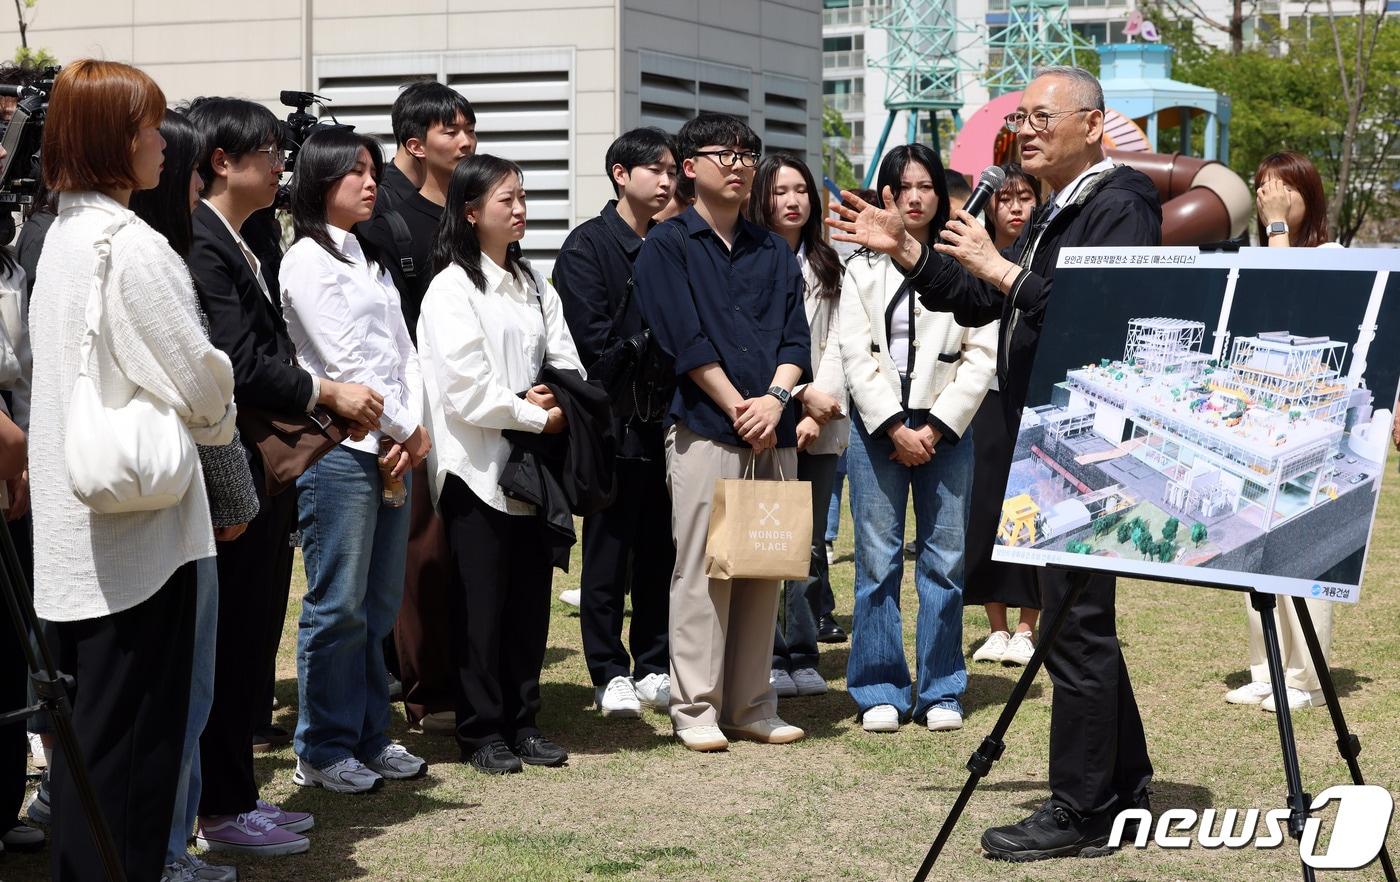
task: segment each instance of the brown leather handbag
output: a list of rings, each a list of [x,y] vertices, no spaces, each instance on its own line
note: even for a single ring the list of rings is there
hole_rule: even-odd
[[[254,408],[239,407],[237,420],[240,433],[259,453],[263,466],[265,489],[269,496],[277,495],[294,485],[298,477],[349,436],[350,422],[319,405],[312,413],[289,416],[274,414]]]

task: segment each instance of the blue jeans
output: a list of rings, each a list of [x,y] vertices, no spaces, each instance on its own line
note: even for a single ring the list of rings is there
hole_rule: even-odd
[[[933,706],[961,712],[960,699],[967,681],[962,649],[962,599],[967,503],[972,477],[973,455],[970,435],[964,435],[958,444],[941,446],[928,463],[911,469],[888,458],[894,445],[886,436],[870,437],[858,416],[852,415],[855,431],[847,453],[850,499],[855,535],[855,598],[847,676],[848,690],[862,712],[877,705],[892,704],[904,718],[922,719]],[[919,601],[916,635],[917,689],[913,689],[904,650],[900,606],[906,512],[911,491],[916,523],[915,585]]]
[[[839,533],[841,502],[843,487],[847,474],[847,462],[846,455],[843,451],[837,461],[837,465],[828,507],[827,526],[825,533],[825,542],[829,544],[834,543]]]
[[[187,852],[189,838],[196,818],[201,792],[201,776],[199,756],[199,743],[213,700],[215,655],[218,613],[218,581],[217,558],[211,557],[196,561],[197,585],[193,660],[189,704],[171,832],[167,848],[167,863],[172,863]]]
[[[373,758],[390,742],[386,735],[390,715],[387,680],[382,643],[394,625],[402,597],[410,514],[409,505],[393,508],[381,504],[382,487],[376,455],[339,445],[297,479],[299,520],[307,585],[298,628],[297,657],[300,709],[294,744],[297,756],[320,769],[353,755],[363,761]]]

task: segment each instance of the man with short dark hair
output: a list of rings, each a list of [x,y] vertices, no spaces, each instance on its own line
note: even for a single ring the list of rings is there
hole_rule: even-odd
[[[476,151],[476,115],[464,95],[434,80],[406,85],[392,106],[391,123],[398,146],[393,161],[386,166],[371,221],[360,225],[365,238],[379,249],[400,296],[401,306],[410,336],[416,338],[420,305],[433,276],[431,256],[450,178],[460,160]],[[446,625],[450,620],[450,554],[442,524],[431,504],[428,491],[430,486],[425,463],[415,468],[411,488],[410,533],[403,598],[393,635],[406,715],[410,723],[420,723],[426,731],[449,735],[455,728],[455,666],[452,656],[452,639]]]
[[[455,89],[434,81],[421,81],[407,86],[395,101],[391,111],[391,123],[398,146],[393,161],[386,166],[377,197],[373,219],[363,226],[363,234],[386,256],[387,266],[401,297],[404,317],[412,336],[416,334],[419,305],[432,278],[431,251],[451,175],[459,160],[476,152],[476,116],[468,100]]]
[[[1102,144],[1105,104],[1095,76],[1079,68],[1053,67],[1039,70],[1005,123],[1018,139],[1024,169],[1055,190],[1007,252],[998,253],[981,222],[959,209],[931,250],[904,231],[899,216],[851,197],[831,225],[843,231],[841,238],[892,255],[927,308],[952,312],[960,324],[976,327],[1000,319],[998,372],[1007,433],[1016,437],[1046,306],[1054,287],[1059,249],[1078,246],[1159,246],[1162,216],[1155,187],[1145,175],[1104,157]],[[1104,854],[1114,817],[1124,808],[1147,807],[1152,768],[1139,713],[1116,632],[1115,580],[1111,575],[1038,570],[1046,621],[1052,621],[1069,594],[1071,578],[1087,580],[1044,664],[1054,685],[1049,758],[1050,800],[1019,823],[986,830],[980,844],[988,856],[1018,861]]]
[[[747,470],[766,481],[796,474],[796,409],[789,406],[793,385],[810,378],[810,335],[803,302],[805,281],[790,247],[777,235],[744,219],[741,210],[751,191],[761,143],[746,123],[729,114],[703,113],[684,125],[676,137],[683,173],[695,183],[696,204],[650,232],[636,261],[636,294],[661,349],[673,360],[678,385],[667,415],[666,450],[676,552],[670,599],[671,717],[678,738],[692,751],[726,750],[730,737],[773,743],[795,742],[806,734],[778,717],[776,695],[768,677],[781,581],[710,579],[705,570],[705,548],[712,495],[717,480],[741,478]]]
[[[971,195],[972,189],[968,182],[967,178],[962,172],[951,169],[945,169],[945,177],[949,200],[949,207],[950,213],[962,208]]]
[[[653,127],[624,132],[608,149],[604,164],[616,194],[595,217],[577,226],[566,239],[553,267],[553,282],[560,295],[568,325],[590,377],[597,378],[600,356],[633,346],[644,356],[625,368],[627,376],[611,378],[614,386],[625,385],[630,393],[613,400],[620,444],[616,465],[617,499],[612,506],[583,520],[580,620],[585,656],[602,716],[637,717],[643,704],[664,711],[670,699],[667,623],[669,588],[674,561],[661,420],[674,382],[647,373],[658,354],[633,293],[633,264],[653,224],[652,217],[670,202],[676,179],[675,149],[669,135]],[[621,638],[625,600],[631,592],[630,655]]]

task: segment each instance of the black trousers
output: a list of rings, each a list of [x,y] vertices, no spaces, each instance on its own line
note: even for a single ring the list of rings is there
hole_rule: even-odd
[[[285,612],[293,551],[288,542],[297,522],[296,491],[291,488],[270,499],[262,494],[261,466],[254,460],[253,477],[259,489],[261,510],[237,541],[219,544],[218,564],[219,590],[214,697],[200,745],[202,786],[199,815],[228,815],[254,810],[258,794],[250,742],[254,729],[266,720],[271,702],[267,687],[273,674],[281,619]]]
[[[188,705],[193,654],[196,594],[196,566],[191,562],[179,568],[156,594],[134,607],[102,618],[55,623],[60,635],[60,669],[75,676],[72,719],[94,789],[130,882],[154,882],[161,876],[171,829]],[[52,853],[51,878],[56,882],[90,882],[106,878],[63,752],[55,750],[50,780]]]
[[[614,505],[583,520],[580,624],[586,661],[594,687],[603,687],[614,678],[669,673],[668,619],[670,584],[676,556],[671,527],[671,509],[664,459],[660,461],[618,460],[616,471],[618,494]],[[632,596],[632,616],[629,636],[630,654],[621,637],[627,593]]]
[[[819,653],[817,635],[819,619],[835,608],[830,583],[825,541],[830,501],[835,480],[839,454],[810,454],[799,452],[797,480],[810,482],[812,491],[813,525],[809,579],[785,581],[775,634],[772,667],[792,672],[804,668],[817,668]]]
[[[1119,799],[1130,802],[1145,789],[1153,774],[1142,723],[1116,633],[1115,578],[1104,574],[1068,573],[1049,569],[1039,571],[1045,619],[1053,619],[1069,589],[1070,579],[1089,580],[1069,615],[1045,663],[1053,685],[1049,767],[1049,781],[1053,799],[1086,816],[1112,808]]]
[[[439,500],[453,563],[452,621],[454,638],[453,652],[457,671],[457,740],[464,759],[486,744],[500,739],[511,745],[528,736],[537,735],[536,718],[540,705],[539,682],[548,634],[551,567],[542,520],[532,515],[510,515],[496,510],[478,498],[458,477],[449,475]]]
[[[28,746],[25,721],[19,721],[0,728],[0,832],[4,832],[16,823],[25,793]],[[0,712],[14,711],[29,704],[29,681],[27,665],[20,639],[6,603],[0,600]],[[24,568],[24,558],[29,555],[31,563],[25,575],[27,590],[32,572],[29,520],[28,516],[18,521],[7,524]],[[28,603],[27,592],[14,585],[19,603]]]

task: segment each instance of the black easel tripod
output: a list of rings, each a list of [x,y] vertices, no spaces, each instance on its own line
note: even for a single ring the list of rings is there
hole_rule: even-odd
[[[0,714],[0,726],[21,722],[40,712],[48,713],[68,770],[73,777],[75,788],[109,882],[126,882],[125,872],[90,781],[85,760],[77,741],[67,692],[73,683],[72,676],[57,673],[49,648],[35,616],[31,595],[9,530],[0,524],[0,591],[14,627],[16,637],[23,650],[37,700],[33,705]]]
[[[1068,593],[1047,627],[1042,627],[1040,640],[992,730],[965,764],[970,773],[915,877],[915,882],[925,881],[979,781],[988,774],[1005,749],[1004,738],[1067,617],[1088,582],[1089,570],[1070,570]],[[1287,695],[1275,617],[1276,595],[1249,590],[1252,608],[1260,615],[1274,700],[1290,810],[1288,829],[1291,837],[1299,841],[1310,813],[1311,795],[1304,793]],[[1359,738],[1348,730],[1335,687],[1303,597],[1292,598],[1337,736],[1337,746],[1355,785],[1365,784],[1357,759],[1361,747]],[[1383,847],[1379,856],[1387,882],[1398,882],[1388,851]],[[1308,882],[1315,880],[1313,867],[1302,864],[1303,878]]]

